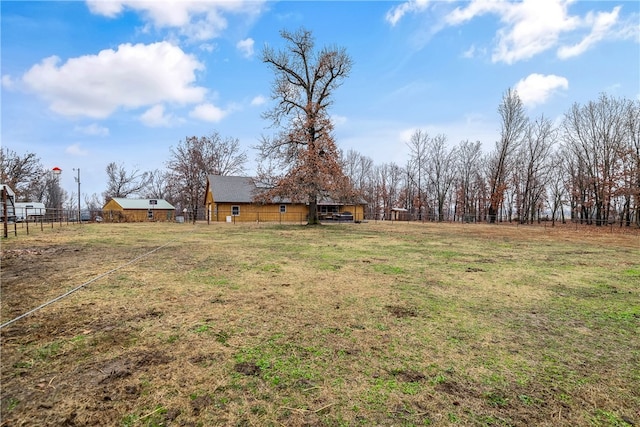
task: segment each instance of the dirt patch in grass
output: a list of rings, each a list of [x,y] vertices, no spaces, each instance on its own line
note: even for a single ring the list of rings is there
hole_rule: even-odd
[[[370,425],[619,426],[640,425],[640,287],[640,239],[638,235],[578,228],[433,224],[371,223],[315,227],[255,224],[103,224],[63,227],[3,241],[1,266],[2,324],[107,271],[114,271],[61,300],[1,329],[1,426],[318,425]],[[168,246],[131,264],[127,262],[169,242]]]

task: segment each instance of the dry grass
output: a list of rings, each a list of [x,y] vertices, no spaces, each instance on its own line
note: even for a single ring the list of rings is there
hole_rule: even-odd
[[[640,424],[640,239],[639,235],[557,228],[440,224],[370,223],[315,227],[254,224],[102,224],[62,227],[2,241],[2,323],[84,282],[169,242],[165,247],[94,282],[66,298],[2,329],[2,426],[117,425],[122,426],[301,425],[455,425],[624,426]]]

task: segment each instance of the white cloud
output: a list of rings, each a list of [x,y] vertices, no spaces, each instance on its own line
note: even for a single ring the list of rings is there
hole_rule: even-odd
[[[520,2],[499,2],[488,0],[474,0],[463,8],[458,7],[447,16],[446,21],[451,25],[458,25],[485,14],[497,14],[504,25],[497,32],[498,43],[494,50],[492,57],[493,62],[504,62],[508,64],[528,59],[556,45],[561,34],[575,29],[579,23],[579,18],[568,15],[568,6],[573,0],[524,0]]]
[[[98,55],[88,55],[70,59],[62,65],[60,58],[53,56],[45,59],[39,64],[33,66],[22,78],[27,88],[36,93],[48,101],[52,110],[62,115],[106,118],[119,108],[138,108],[165,102],[184,104],[200,102],[206,93],[207,89],[194,85],[196,78],[195,71],[203,69],[203,65],[192,56],[185,53],[178,47],[166,42],[160,42],[148,45],[138,44],[121,44],[116,51],[109,49],[101,51]]]
[[[218,36],[227,28],[228,24],[224,15],[231,13],[242,15],[248,20],[256,17],[263,11],[264,0],[198,0],[194,1],[182,0],[151,1],[129,0],[88,0],[87,5],[92,13],[114,18],[126,9],[132,10],[140,14],[150,25],[160,29],[176,29],[184,36],[192,40],[209,40]]]
[[[2,75],[1,82],[2,86],[6,89],[11,90],[15,89],[16,85],[16,83],[14,79],[9,75]]]
[[[565,59],[577,56],[583,53],[593,45],[609,36],[612,28],[618,21],[619,18],[620,6],[616,6],[610,13],[602,12],[597,14],[589,13],[585,19],[586,23],[591,27],[591,32],[578,43],[571,46],[563,46],[558,49],[558,58]]]
[[[332,115],[331,118],[332,123],[336,126],[338,126],[346,124],[348,120],[346,116],[336,115]]]
[[[559,58],[564,59],[580,55],[599,41],[611,38],[640,38],[637,22],[637,15],[628,22],[621,22],[619,18],[621,6],[615,6],[611,12],[589,12],[584,16],[570,14],[569,7],[578,0],[526,0],[518,1],[472,0],[452,10],[445,16],[443,22],[443,26],[455,26],[464,24],[478,17],[489,14],[497,16],[501,22],[496,34],[496,44],[493,50],[492,61],[510,64],[529,59],[541,53],[563,44],[565,38],[578,36],[586,32],[581,41],[571,46],[561,46],[557,52]],[[386,15],[387,20],[394,26],[406,13],[419,12],[427,9],[429,2],[416,2],[411,0],[394,7]],[[475,53],[473,46],[462,55],[470,58]]]
[[[223,110],[216,106],[210,103],[207,103],[196,106],[190,113],[190,116],[194,118],[209,122],[218,122],[222,120],[228,113],[228,111]]]
[[[254,41],[252,38],[248,38],[240,41],[236,44],[236,48],[241,51],[241,52],[245,57],[249,58],[253,56],[254,52]]]
[[[553,75],[544,75],[534,73],[519,81],[514,88],[517,92],[524,106],[529,107],[533,107],[537,105],[542,104],[551,96],[561,89],[567,90],[569,86],[568,80],[564,77]]]
[[[96,123],[91,124],[86,126],[76,126],[74,129],[76,132],[88,135],[95,136],[99,136],[104,137],[109,135],[109,129]]]
[[[89,154],[88,150],[82,149],[79,143],[76,143],[66,147],[65,152],[68,154],[75,156],[86,156]]]
[[[140,117],[141,122],[147,126],[152,127],[169,127],[181,121],[171,114],[165,114],[165,109],[163,104],[159,104],[153,106],[143,113]]]
[[[250,104],[253,106],[259,106],[264,104],[268,101],[267,100],[264,96],[260,95],[259,95],[252,99]]]
[[[206,52],[210,53],[214,51],[217,47],[217,45],[212,43],[204,43],[199,46],[200,50],[206,51]]]
[[[388,11],[385,17],[386,21],[390,23],[393,27],[402,19],[405,14],[410,13],[419,12],[427,9],[429,5],[430,0],[410,0],[394,7]]]

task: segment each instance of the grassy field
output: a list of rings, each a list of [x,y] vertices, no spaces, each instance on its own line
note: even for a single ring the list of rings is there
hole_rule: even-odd
[[[109,272],[76,292],[1,329],[1,426],[406,426],[431,425],[498,426],[640,426],[640,235],[583,229],[476,225],[377,223],[320,226],[252,224],[96,224],[60,227],[2,240],[1,319],[3,324],[75,287]]]

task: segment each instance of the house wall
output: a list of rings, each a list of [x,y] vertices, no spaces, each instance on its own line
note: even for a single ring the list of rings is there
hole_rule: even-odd
[[[238,222],[303,222],[307,220],[308,206],[301,204],[285,204],[286,208],[286,213],[280,213],[280,204],[271,204],[265,205],[241,203],[219,203],[211,205],[210,217],[211,221],[218,222],[226,222],[228,216],[232,217],[231,221]],[[233,217],[232,212],[232,206],[239,206],[239,215]]]
[[[308,215],[308,206],[304,204],[285,204],[286,208],[286,213],[280,213],[280,204],[269,204],[265,205],[241,203],[219,203],[211,205],[210,216],[210,220],[214,222],[226,222],[228,216],[232,217],[230,221],[239,222],[306,222]],[[354,205],[341,207],[340,211],[348,211],[353,214],[356,221],[364,219],[364,206],[360,205]],[[233,217],[232,212],[232,206],[239,206],[239,215]]]
[[[102,216],[105,221],[110,222],[135,222],[158,221],[173,221],[175,218],[175,212],[171,209],[152,209],[153,220],[148,218],[148,209],[123,209],[118,203],[111,199],[103,208]]]

